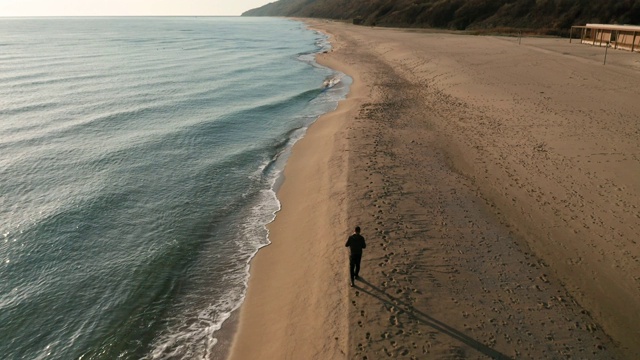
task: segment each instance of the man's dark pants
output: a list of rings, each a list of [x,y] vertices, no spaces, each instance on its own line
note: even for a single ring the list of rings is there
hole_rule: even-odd
[[[360,265],[362,254],[351,254],[350,257],[350,276],[352,283],[354,280],[354,278],[358,276],[360,269]]]

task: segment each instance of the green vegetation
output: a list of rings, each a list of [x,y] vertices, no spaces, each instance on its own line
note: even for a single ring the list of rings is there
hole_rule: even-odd
[[[365,25],[437,28],[464,30],[473,30],[478,32],[491,31],[497,29],[525,29],[536,32],[562,34],[573,25],[583,25],[587,23],[640,24],[640,0],[280,0],[246,12],[242,16],[290,16],[349,20],[360,17]]]

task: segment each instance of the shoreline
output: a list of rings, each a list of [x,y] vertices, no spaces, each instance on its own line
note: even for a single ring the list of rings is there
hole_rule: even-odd
[[[633,225],[640,202],[640,191],[634,181],[640,173],[637,138],[631,130],[639,107],[631,101],[638,91],[627,86],[638,80],[634,55],[617,53],[599,73],[591,73],[600,53],[584,45],[570,45],[551,39],[526,39],[521,47],[507,39],[360,27],[342,23],[304,19],[310,27],[331,34],[332,52],[317,55],[317,62],[347,74],[353,79],[351,91],[334,112],[320,116],[293,150],[285,169],[286,179],[278,195],[283,208],[269,228],[272,244],[256,255],[230,358],[378,358],[387,356],[528,358],[565,357],[632,359],[640,354],[637,343],[639,255],[632,242],[639,232]],[[361,225],[369,246],[363,258],[362,282],[349,289],[344,240],[355,223]],[[627,89],[625,95],[605,90],[615,85]],[[594,92],[610,107],[599,108]]]
[[[306,135],[294,145],[287,161],[277,193],[281,208],[274,221],[267,226],[271,244],[261,249],[252,260],[248,289],[238,316],[237,332],[233,339],[228,359],[265,358],[326,358],[345,357],[347,340],[346,305],[347,289],[340,287],[340,283],[348,284],[341,271],[346,257],[341,242],[346,237],[344,195],[346,184],[346,162],[345,117],[353,115],[359,106],[359,86],[349,70],[322,59],[322,53],[317,53],[316,63],[349,75],[353,80],[346,98],[340,101],[336,109],[319,117],[307,130]],[[317,257],[318,252],[332,259],[329,263],[325,257]],[[316,335],[319,331],[327,336],[319,339]],[[334,199],[337,204],[327,204],[327,199]],[[330,40],[333,52],[336,45]],[[304,214],[314,214],[311,218]]]

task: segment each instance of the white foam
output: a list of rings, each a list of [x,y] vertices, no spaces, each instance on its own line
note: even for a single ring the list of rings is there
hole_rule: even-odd
[[[337,73],[326,78],[323,83],[323,88],[327,89],[331,88],[340,83],[345,74],[341,73]]]
[[[193,359],[197,358],[204,359],[208,359],[214,346],[218,343],[218,339],[214,336],[215,332],[221,329],[222,325],[240,305],[244,296],[244,292],[240,293],[232,290],[227,295],[198,312],[196,319],[192,318],[188,321],[181,321],[178,327],[167,332],[156,341],[154,348],[144,359]]]

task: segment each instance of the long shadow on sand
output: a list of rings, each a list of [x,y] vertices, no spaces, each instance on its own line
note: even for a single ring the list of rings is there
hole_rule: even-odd
[[[491,358],[503,360],[512,360],[512,358],[497,351],[453,328],[430,316],[418,310],[412,306],[401,300],[388,294],[360,277],[358,281],[366,285],[366,287],[356,285],[355,288],[379,300],[389,306],[402,306],[402,310],[410,317],[430,327],[459,341]]]

